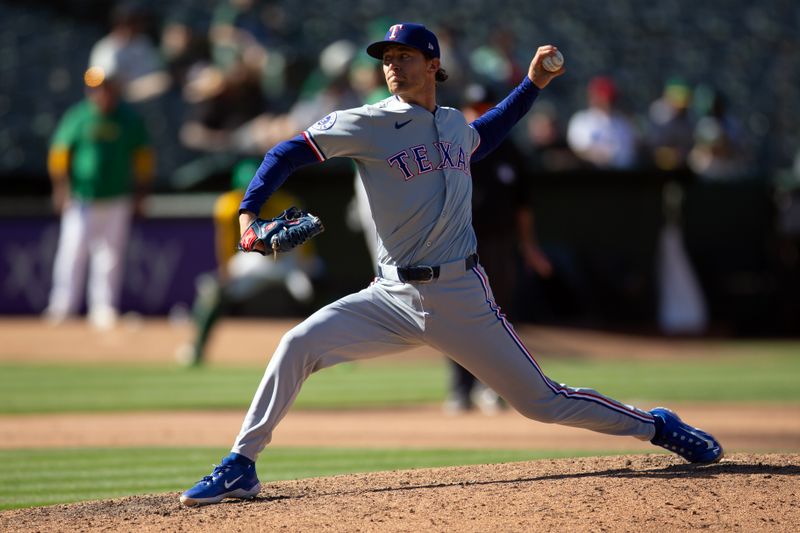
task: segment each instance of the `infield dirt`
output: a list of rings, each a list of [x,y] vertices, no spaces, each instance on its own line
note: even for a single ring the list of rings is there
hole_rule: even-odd
[[[736,454],[715,465],[695,467],[665,455],[569,459],[353,475],[267,483],[258,498],[248,502],[230,501],[202,508],[182,508],[175,493],[0,512],[0,530],[7,532],[52,531],[189,531],[193,532],[250,531],[414,532],[579,531],[797,531],[800,524],[800,506],[798,502],[798,455],[760,455]]]

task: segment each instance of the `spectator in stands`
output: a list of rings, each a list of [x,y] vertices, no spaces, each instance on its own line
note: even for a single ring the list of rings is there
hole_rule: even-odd
[[[197,293],[192,312],[195,329],[194,339],[180,347],[176,353],[177,360],[188,367],[202,364],[211,333],[218,320],[234,305],[258,296],[261,290],[271,287],[283,287],[297,303],[308,306],[314,295],[312,279],[322,272],[322,263],[315,253],[314,243],[310,242],[288,253],[282,254],[278,260],[267,259],[257,254],[248,254],[235,251],[240,236],[238,222],[239,206],[249,183],[261,161],[256,159],[246,159],[237,164],[233,170],[232,190],[220,196],[214,207],[215,244],[218,268],[216,275],[211,273],[200,277],[197,281]],[[284,190],[274,192],[259,214],[263,218],[273,218],[291,206],[299,206],[299,200]]]
[[[514,32],[509,27],[495,28],[491,35],[491,41],[487,44],[483,44],[474,49],[470,55],[470,68],[478,77],[487,81],[488,85],[500,92],[504,92],[513,87],[525,76],[525,70],[516,59],[514,54],[518,48]]]
[[[693,145],[694,129],[694,123],[689,112],[692,94],[691,88],[685,81],[679,78],[674,78],[667,81],[664,87],[662,95],[650,105],[648,116],[649,120],[649,128],[647,140],[648,149],[653,163],[658,169],[667,171],[684,170],[688,169],[688,157]]]
[[[746,147],[743,130],[736,118],[728,112],[725,95],[721,91],[715,90],[710,92],[705,105],[701,103],[701,107],[705,107],[705,111],[697,123],[694,134],[694,145],[689,155],[688,163],[692,171],[703,179],[710,180],[731,180],[741,178],[748,174],[748,160],[745,153]]]
[[[282,139],[294,135],[311,124],[319,118],[337,109],[344,109],[360,105],[359,96],[350,84],[350,68],[356,53],[356,48],[349,40],[339,40],[324,48],[319,56],[318,67],[306,77],[300,96],[285,114],[263,113],[239,128],[235,136],[237,146],[242,153],[262,154]]]
[[[567,139],[570,147],[577,155],[597,168],[621,170],[632,169],[637,163],[637,134],[631,121],[617,109],[618,90],[613,80],[608,77],[594,77],[588,85],[587,93],[589,108],[574,113],[569,122],[567,132]]]
[[[203,152],[249,153],[247,137],[238,130],[266,111],[268,104],[261,91],[258,73],[242,61],[225,70],[213,65],[208,65],[197,71],[184,88],[184,97],[189,105],[188,117],[180,129],[180,138],[185,146]]]
[[[264,97],[260,86],[258,70],[245,60],[229,65],[226,71],[215,65],[209,65],[199,71],[187,84],[184,91],[185,98],[191,105],[189,119],[181,126],[180,137],[185,146],[207,153],[177,171],[172,180],[176,186],[185,187],[201,181],[225,168],[229,168],[237,157],[262,154],[279,141],[296,133],[333,110],[358,106],[361,101],[349,82],[350,67],[355,55],[355,47],[349,41],[341,40],[331,44],[320,53],[318,68],[309,75],[305,83],[306,89],[286,113],[272,112],[272,103]]]
[[[210,63],[210,51],[208,41],[204,33],[198,31],[190,22],[179,14],[168,19],[161,30],[161,53],[166,64],[166,68],[172,79],[174,86],[183,87],[194,73]]]
[[[133,109],[120,100],[120,85],[112,74],[93,66],[85,74],[87,98],[69,109],[59,123],[52,141],[48,163],[53,189],[53,205],[62,214],[60,233],[53,271],[53,284],[45,317],[56,324],[79,312],[82,300],[86,266],[89,259],[88,296],[88,314],[91,325],[105,330],[115,324],[118,313],[125,254],[132,214],[140,213],[143,199],[154,173],[154,154],[143,122]]]
[[[285,57],[279,49],[279,40],[276,29],[279,27],[285,16],[281,7],[271,2],[257,2],[253,0],[219,0],[213,11],[209,32],[209,38],[213,63],[225,72],[240,63],[244,63],[250,71],[256,72],[264,95],[273,100],[280,98],[285,90]]]
[[[136,102],[147,100],[163,93],[170,86],[170,78],[165,70],[158,50],[145,31],[148,13],[139,3],[131,1],[118,4],[112,11],[111,29],[110,33],[98,41],[93,47],[90,54],[89,65],[103,68],[106,72],[114,71],[124,98],[129,101]]]
[[[544,172],[563,172],[581,168],[585,163],[574,154],[568,145],[565,133],[559,119],[556,107],[549,101],[539,101],[529,114],[526,124],[527,128],[527,150],[533,167]]]
[[[185,117],[178,133],[180,141],[184,146],[198,152],[192,159],[175,170],[170,177],[173,186],[179,189],[189,189],[215,176],[230,172],[230,168],[243,156],[250,156],[262,152],[258,139],[251,133],[252,123],[272,115],[269,111],[269,104],[261,90],[257,72],[241,61],[226,71],[215,65],[209,64],[193,69],[183,89],[183,101],[186,105]]]
[[[341,39],[328,45],[320,52],[317,68],[309,74],[305,80],[301,89],[300,96],[289,112],[290,130],[287,134],[292,135],[307,127],[321,117],[337,109],[345,109],[361,105],[361,100],[351,85],[350,80],[351,67],[358,51],[356,45],[347,39]]]

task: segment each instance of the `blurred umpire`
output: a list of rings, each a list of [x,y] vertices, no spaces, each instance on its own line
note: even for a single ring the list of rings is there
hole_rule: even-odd
[[[114,326],[118,313],[125,255],[132,216],[141,210],[142,201],[154,174],[154,153],[143,121],[133,108],[121,101],[119,85],[112,72],[98,67],[91,67],[85,72],[86,97],[68,109],[58,125],[49,152],[48,167],[52,183],[54,208],[61,216],[60,234],[53,270],[53,283],[45,318],[55,323],[78,314],[81,308],[88,265],[87,305],[89,322],[95,327],[105,329]]]

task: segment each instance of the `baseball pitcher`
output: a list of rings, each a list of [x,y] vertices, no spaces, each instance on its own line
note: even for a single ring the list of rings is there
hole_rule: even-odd
[[[436,105],[436,84],[446,81],[436,36],[421,24],[405,23],[390,26],[383,40],[370,45],[366,52],[382,62],[385,79],[392,96],[375,104],[331,113],[291,140],[279,144],[267,153],[239,208],[243,250],[265,252],[264,240],[253,238],[252,225],[263,202],[298,167],[335,157],[354,159],[367,193],[378,236],[378,275],[370,286],[322,308],[284,335],[269,363],[231,451],[213,471],[180,496],[187,506],[216,503],[226,498],[253,498],[261,490],[254,464],[310,374],[341,362],[375,357],[426,344],[450,356],[503,397],[514,408],[531,419],[646,440],[674,451],[692,463],[711,463],[723,456],[721,446],[711,435],[683,423],[674,413],[661,407],[647,412],[607,397],[591,389],[567,387],[548,378],[495,303],[487,276],[477,259],[475,234],[471,224],[471,164],[491,152],[530,108],[539,92],[564,72],[563,66],[554,72],[544,69],[544,59],[558,54],[555,45],[540,46],[530,64],[527,76],[502,102],[469,124],[459,110]]]

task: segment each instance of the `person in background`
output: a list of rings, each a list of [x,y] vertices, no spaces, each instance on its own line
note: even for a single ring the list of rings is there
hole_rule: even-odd
[[[525,70],[522,64],[518,62],[516,57],[517,41],[515,33],[511,27],[507,26],[498,28],[492,32],[490,41],[475,48],[469,53],[469,64],[472,71],[482,79],[486,80],[488,85],[500,91],[504,92],[511,89],[519,83],[525,76]]]
[[[704,88],[699,99],[702,114],[697,123],[694,133],[694,143],[688,158],[689,168],[704,181],[721,181],[741,179],[747,176],[749,171],[749,164],[743,126],[729,111],[725,95],[720,90],[708,90]]]
[[[140,2],[126,1],[118,4],[113,8],[111,18],[111,29],[108,34],[95,43],[90,52],[89,65],[101,67],[106,71],[114,70],[123,98],[131,102],[141,102],[157,97],[166,91],[171,83],[170,75],[165,69],[158,49],[153,43],[146,31],[149,13]]]
[[[208,342],[214,327],[222,316],[234,305],[251,299],[267,287],[283,287],[297,304],[308,305],[315,295],[312,280],[321,273],[322,265],[311,242],[288,253],[281,254],[277,260],[236,251],[239,237],[238,210],[246,189],[260,162],[255,159],[247,159],[240,162],[234,167],[231,190],[220,196],[214,207],[215,246],[218,268],[216,275],[212,273],[201,276],[197,283],[197,293],[192,312],[195,331],[193,339],[177,348],[175,357],[184,366],[197,366],[203,363]],[[286,191],[277,191],[263,207],[260,214],[265,218],[273,218],[290,207],[299,205],[299,200]]]
[[[544,100],[538,104],[530,113],[526,122],[527,134],[525,149],[528,154],[530,163],[537,172],[567,172],[584,168],[588,165],[577,157],[572,151],[567,142],[566,135],[555,105],[551,102]]]
[[[53,270],[53,283],[45,316],[50,322],[59,323],[80,311],[88,260],[88,314],[91,325],[101,329],[113,327],[118,316],[124,261],[132,215],[141,213],[142,203],[154,175],[155,157],[144,122],[132,107],[121,101],[120,86],[113,72],[106,72],[99,67],[91,67],[85,74],[86,98],[68,109],[58,125],[50,149],[48,164],[53,193],[53,206],[61,215],[60,235]]]
[[[686,170],[688,166],[687,160],[693,144],[694,123],[689,112],[692,96],[692,90],[685,81],[679,78],[672,78],[666,82],[661,96],[650,105],[648,116],[649,120],[649,129],[647,141],[651,159],[657,169],[667,171],[675,171]]]
[[[197,71],[184,88],[184,98],[188,105],[188,115],[179,132],[181,142],[187,147],[205,153],[217,153],[240,154],[248,152],[239,140],[242,136],[241,131],[246,128],[248,123],[268,110],[268,103],[262,94],[257,72],[243,62],[230,66],[226,72],[213,65],[207,65]]]
[[[218,0],[212,12],[208,36],[213,64],[224,72],[243,62],[248,69],[257,73],[261,90],[267,99],[277,102],[290,94],[293,99],[293,92],[286,87],[286,73],[287,59],[281,51],[284,41],[281,34],[285,25],[286,14],[283,8],[276,2],[267,2],[251,0]]]
[[[172,79],[173,87],[180,91],[189,80],[200,70],[211,63],[210,46],[206,34],[198,29],[190,20],[189,15],[178,12],[168,17],[161,29],[160,42],[160,51],[165,63],[165,68]]]
[[[272,116],[270,112],[271,104],[263,95],[260,85],[258,72],[242,61],[228,66],[227,71],[214,64],[206,64],[193,69],[182,91],[182,97],[186,107],[186,115],[177,133],[183,147],[196,151],[191,160],[174,171],[170,178],[174,187],[181,189],[188,189],[217,175],[228,173],[241,157],[250,157],[257,151],[252,147],[253,137],[250,133],[250,124],[261,117]]]
[[[633,168],[637,163],[637,135],[633,125],[628,118],[617,109],[618,93],[617,86],[611,78],[599,76],[592,79],[587,87],[588,108],[576,112],[570,119],[567,130],[567,138],[570,148],[581,158],[599,169],[627,170]]]

